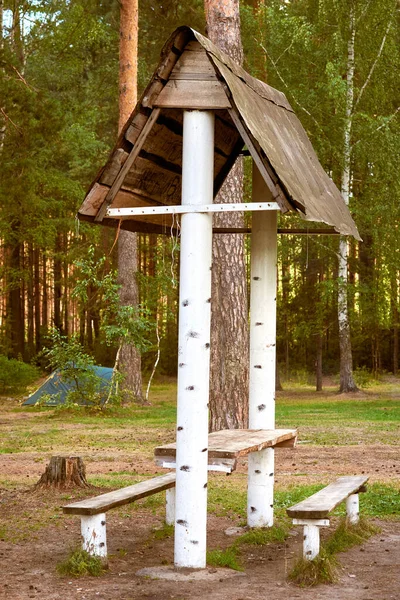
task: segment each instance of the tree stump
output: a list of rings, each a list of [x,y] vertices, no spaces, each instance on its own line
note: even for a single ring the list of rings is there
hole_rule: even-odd
[[[83,487],[90,487],[86,480],[86,471],[84,463],[81,457],[71,457],[53,456],[37,484],[36,487],[55,487],[60,488]]]

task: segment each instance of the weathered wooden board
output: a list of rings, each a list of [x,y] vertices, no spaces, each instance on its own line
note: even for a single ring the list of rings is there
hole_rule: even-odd
[[[297,436],[297,430],[293,429],[263,430],[233,430],[223,430],[209,434],[208,439],[208,457],[214,459],[218,458],[223,459],[225,458],[234,459],[245,456],[250,453],[259,451],[265,448],[279,446],[279,444],[291,439],[295,440]],[[155,448],[155,457],[166,456],[175,456],[176,452],[176,443],[172,443]]]
[[[186,80],[169,80],[162,90],[155,101],[154,105],[160,107],[207,110],[231,108],[231,104],[227,97],[222,84],[218,81],[204,81],[200,80],[196,81]]]
[[[150,116],[143,128],[131,152],[124,162],[113,183],[108,193],[95,218],[96,221],[100,221],[104,218],[107,208],[112,202],[120,189],[124,180],[135,160],[139,154],[147,137],[151,130],[159,115],[159,109],[155,109]]]
[[[327,517],[332,510],[349,496],[364,490],[364,487],[369,478],[368,476],[346,476],[340,478],[315,494],[301,502],[287,509],[287,513],[291,518],[308,519],[321,519]]]
[[[217,80],[215,70],[205,51],[199,42],[195,41],[192,41],[187,44],[183,53],[177,62],[172,71],[169,78],[171,80],[179,80],[183,79],[192,80]]]
[[[136,484],[121,489],[67,505],[63,507],[63,512],[67,514],[82,515],[93,515],[108,511],[113,508],[127,504],[139,499],[152,495],[155,493],[175,487],[175,472],[171,472],[164,475],[140,482]]]

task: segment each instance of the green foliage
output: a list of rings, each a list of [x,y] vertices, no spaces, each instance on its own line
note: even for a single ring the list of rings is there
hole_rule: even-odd
[[[77,270],[75,286],[73,292],[73,297],[78,298],[82,305],[91,311],[99,313],[101,321],[101,330],[104,334],[106,345],[120,345],[122,341],[126,344],[133,345],[141,352],[146,351],[150,345],[148,334],[152,327],[149,320],[149,313],[141,307],[126,305],[121,305],[119,293],[121,285],[117,283],[117,274],[115,270],[106,271],[106,256],[96,257],[94,246],[90,246],[85,257],[77,260],[74,264]]]
[[[223,567],[232,569],[238,571],[242,571],[243,569],[238,559],[237,553],[237,549],[230,547],[225,550],[221,550],[217,549],[215,550],[207,551],[206,559],[207,565],[215,567]]]
[[[28,385],[34,382],[34,380],[38,378],[39,374],[39,370],[34,366],[27,364],[20,360],[7,358],[6,356],[0,355],[0,393],[17,392],[24,390]]]
[[[372,374],[365,365],[361,367],[356,368],[353,372],[354,379],[358,387],[363,388],[367,388],[372,386],[374,382],[374,378]]]
[[[69,557],[64,561],[60,562],[57,566],[57,570],[60,575],[66,575],[74,577],[91,576],[100,576],[105,572],[105,568],[101,558],[97,556],[91,555],[86,551],[79,549],[71,552]]]
[[[61,378],[66,384],[73,384],[71,390],[67,393],[66,401],[62,408],[72,408],[76,405],[84,405],[88,407],[98,407],[100,410],[107,400],[114,404],[118,399],[115,387],[115,380],[106,386],[103,379],[94,371],[94,359],[84,351],[76,336],[72,336],[69,340],[56,329],[52,329],[49,338],[51,343],[50,347],[43,351],[43,355],[47,360],[52,369],[56,369],[60,372]]]

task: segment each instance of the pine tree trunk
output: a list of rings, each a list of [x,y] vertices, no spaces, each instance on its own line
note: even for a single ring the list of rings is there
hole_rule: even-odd
[[[41,477],[35,487],[51,487],[60,488],[83,487],[90,487],[86,480],[86,471],[84,463],[81,457],[71,457],[53,456]]]
[[[35,335],[35,350],[37,354],[41,349],[41,334],[40,311],[40,284],[39,255],[39,251],[37,247],[34,250],[34,313]]]
[[[43,292],[42,303],[42,334],[45,336],[48,328],[48,295],[47,280],[48,282],[47,273],[47,260],[44,251],[42,251],[42,261],[43,265],[42,270],[43,275],[42,280],[42,288]]]
[[[32,243],[28,243],[28,267],[27,298],[27,313],[28,311],[27,320],[27,332],[28,352],[28,356],[30,360],[33,356],[34,352],[34,256],[33,247]]]
[[[244,236],[236,234],[214,236],[213,244],[212,291],[210,389],[210,431],[247,427],[248,419],[248,381],[249,347],[247,289]],[[239,0],[205,0],[207,27],[209,38],[239,64],[244,60],[240,34]],[[243,196],[243,167],[242,160],[237,160],[216,200],[217,203],[242,202]],[[214,227],[244,227],[244,215],[237,213],[228,213],[224,216],[218,215],[214,220]]]
[[[120,0],[120,47],[119,70],[119,132],[121,130],[136,104],[137,98],[137,52],[138,30],[138,7],[137,0]],[[121,230],[118,241],[118,281],[121,286],[120,298],[122,305],[138,306],[138,288],[136,279],[137,265],[137,233]],[[135,347],[123,344],[120,353],[119,370],[125,376],[121,387],[125,394],[126,400],[133,399],[143,402],[141,366],[141,355]]]
[[[62,330],[61,309],[62,287],[61,289],[62,272],[61,257],[60,259],[61,251],[61,239],[60,234],[58,234],[56,240],[55,254],[53,262],[54,284],[54,294],[53,303],[54,317],[53,321],[54,327],[60,331]]]

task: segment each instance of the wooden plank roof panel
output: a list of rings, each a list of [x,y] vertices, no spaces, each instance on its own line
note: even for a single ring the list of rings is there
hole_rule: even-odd
[[[105,213],[105,198],[114,207],[160,204],[181,204],[182,108],[207,108],[216,110],[214,192],[220,188],[243,145],[243,135],[252,141],[252,151],[265,167],[264,175],[280,196],[281,210],[296,210],[306,219],[324,222],[344,234],[351,234],[359,239],[358,231],[339,192],[320,164],[305,132],[283,93],[252,77],[207,39],[188,27],[181,27],[172,34],[163,50],[160,63],[136,108],[120,135],[107,163],[96,178],[79,212],[81,219],[99,221]],[[134,217],[140,231],[154,223],[155,231],[160,231],[160,220],[152,218],[145,224],[142,217]],[[135,225],[125,219],[121,226],[126,229],[135,230]],[[120,180],[123,173],[122,189],[115,194],[116,182]],[[114,224],[108,216],[103,224]],[[235,126],[229,113],[235,116]]]

